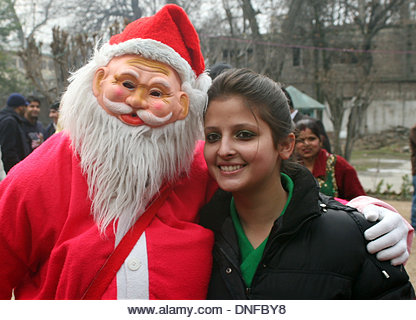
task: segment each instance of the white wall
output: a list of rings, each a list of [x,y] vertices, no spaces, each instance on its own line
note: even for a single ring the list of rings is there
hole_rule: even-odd
[[[370,105],[364,118],[362,132],[377,133],[389,129],[393,127],[402,126],[409,128],[413,126],[416,122],[416,100],[405,101],[391,100],[374,100]],[[329,119],[329,113],[327,109],[323,114],[323,122],[327,131],[329,132],[333,132],[333,128],[332,123]],[[342,139],[346,134],[346,128],[349,112],[348,109],[344,116],[341,134]]]

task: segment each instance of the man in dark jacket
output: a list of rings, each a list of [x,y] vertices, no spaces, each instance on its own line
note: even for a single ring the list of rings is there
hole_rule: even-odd
[[[28,103],[22,95],[17,93],[13,93],[8,97],[6,108],[0,111],[0,142],[4,167],[6,173],[16,164],[27,156],[30,152],[30,148],[27,142],[23,126],[24,116]]]
[[[25,115],[24,128],[30,149],[31,153],[35,149],[40,146],[40,145],[44,140],[44,127],[38,119],[40,112],[40,99],[30,95],[27,99],[28,103],[29,103],[26,109]]]
[[[49,116],[52,120],[45,130],[45,137],[44,135],[45,140],[47,139],[55,133],[57,128],[59,115],[59,102],[56,102],[50,106]]]

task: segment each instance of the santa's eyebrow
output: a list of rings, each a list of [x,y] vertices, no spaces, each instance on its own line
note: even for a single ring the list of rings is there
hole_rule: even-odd
[[[152,82],[152,86],[161,86],[167,89],[170,89],[171,88],[171,84],[170,86],[169,82],[163,80],[159,80],[157,81],[153,83]]]
[[[120,71],[120,75],[130,75],[136,78],[136,79],[140,79],[138,78],[140,77],[138,73],[133,70],[125,70],[121,72]]]

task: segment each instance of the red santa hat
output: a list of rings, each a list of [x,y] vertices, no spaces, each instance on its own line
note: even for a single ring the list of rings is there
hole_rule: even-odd
[[[183,9],[176,5],[170,4],[165,6],[153,16],[141,18],[129,24],[122,33],[112,36],[109,42],[100,49],[100,58],[105,59],[98,62],[98,64],[106,64],[115,56],[132,53],[139,54],[145,58],[162,62],[168,64],[177,71],[183,82],[188,81],[194,87],[194,80],[200,76],[209,77],[204,72],[205,67],[203,58],[200,47],[199,38],[194,27]]]

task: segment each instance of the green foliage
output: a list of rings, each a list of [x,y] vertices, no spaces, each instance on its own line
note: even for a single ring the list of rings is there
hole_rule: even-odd
[[[22,72],[17,69],[16,64],[16,55],[12,52],[10,50],[8,38],[10,34],[17,30],[18,27],[16,23],[15,14],[12,1],[8,0],[0,0],[0,100],[0,108],[2,107],[7,96],[13,92],[28,92],[28,82]]]
[[[400,190],[400,194],[403,200],[404,199],[411,199],[413,192],[413,187],[412,183],[408,174],[402,176],[402,182]]]
[[[402,175],[402,183],[400,187],[400,191],[398,192],[392,190],[393,186],[392,184],[387,183],[384,189],[383,188],[384,184],[384,180],[382,179],[379,181],[374,190],[366,190],[366,193],[371,196],[378,198],[386,199],[403,200],[411,200],[413,191],[412,183],[408,174]]]
[[[4,46],[5,41],[8,36],[14,31],[18,28],[13,5],[14,5],[12,1],[8,0],[0,0],[0,47]]]
[[[380,194],[382,193],[381,188],[382,190],[382,186],[384,182],[384,179],[381,179],[379,183],[378,183],[374,192],[376,194]]]
[[[3,106],[3,102],[8,95],[13,92],[22,92],[22,93],[30,91],[29,85],[23,73],[16,68],[15,61],[13,55],[0,49],[0,97],[2,98],[0,102],[0,107]]]

